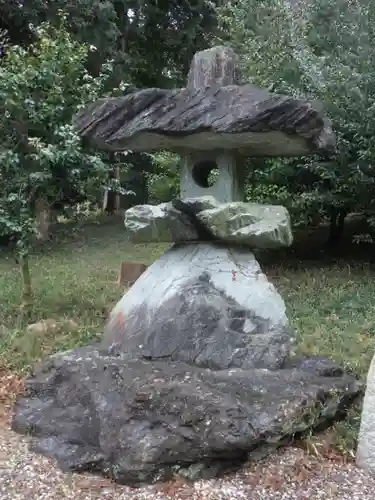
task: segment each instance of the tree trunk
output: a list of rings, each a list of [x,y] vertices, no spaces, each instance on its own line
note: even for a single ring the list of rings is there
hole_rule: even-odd
[[[32,289],[31,280],[28,257],[24,256],[19,259],[21,277],[22,281],[22,303],[23,307],[27,307],[31,304],[32,300]]]
[[[118,216],[120,214],[121,210],[121,197],[120,193],[116,193],[115,198],[115,212]],[[116,178],[119,184],[121,185],[121,173],[120,168],[121,167],[117,166],[115,172],[116,170]]]
[[[330,220],[330,227],[329,234],[327,242],[327,246],[332,249],[336,249],[341,241],[343,236],[344,231],[345,219],[348,211],[341,209],[333,210]]]
[[[103,211],[110,215],[114,214],[116,210],[116,196],[114,192],[110,190],[106,189],[104,194],[103,203]]]
[[[46,241],[50,238],[50,230],[51,224],[53,217],[51,208],[49,203],[43,198],[41,198],[36,201],[35,209],[36,225],[37,237],[39,240]]]
[[[115,214],[119,215],[121,212],[121,194],[110,190],[106,189],[104,193],[103,203],[102,207],[103,211],[109,214]],[[118,182],[121,186],[121,169],[119,165],[114,167],[114,172],[113,176]]]

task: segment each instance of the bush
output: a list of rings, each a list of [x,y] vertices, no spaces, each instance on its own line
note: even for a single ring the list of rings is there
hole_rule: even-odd
[[[375,209],[375,139],[372,131],[375,126],[375,42],[372,24],[375,14],[375,4],[367,0],[358,1],[350,0],[317,0],[307,3],[292,5],[282,0],[239,0],[225,5],[220,9],[220,22],[227,35],[223,42],[231,44],[241,57],[244,76],[256,85],[267,88],[273,91],[320,101],[331,118],[337,135],[337,153],[331,158],[323,160],[316,157],[278,162],[279,180],[276,184],[285,187],[299,206],[309,213],[319,212],[323,218],[330,217],[332,227],[331,236],[338,237],[341,223],[348,212],[356,210],[373,213]]]

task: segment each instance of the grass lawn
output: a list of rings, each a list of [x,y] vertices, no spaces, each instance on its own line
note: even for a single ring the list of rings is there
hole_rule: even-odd
[[[10,257],[3,255],[0,260],[0,370],[25,371],[33,362],[54,351],[85,343],[100,335],[104,322],[103,309],[116,302],[122,296],[122,291],[116,284],[117,274],[121,260],[135,260],[151,264],[167,247],[162,245],[132,245],[125,240],[122,221],[114,220],[106,225],[93,224],[75,232],[66,239],[63,234],[48,248],[39,249],[30,260],[35,303],[30,317],[26,318],[20,309],[20,281],[18,267]],[[341,262],[333,264],[285,258],[275,255],[274,259],[278,264],[267,261],[263,267],[286,301],[291,321],[295,330],[299,348],[302,352],[324,355],[334,359],[364,378],[375,350],[375,272],[370,264]],[[45,318],[68,318],[76,320],[81,327],[77,333],[54,332],[41,335],[31,334],[26,331],[27,324]],[[359,420],[359,409],[354,409],[346,422],[336,425],[336,442],[343,451],[350,451],[354,449]]]

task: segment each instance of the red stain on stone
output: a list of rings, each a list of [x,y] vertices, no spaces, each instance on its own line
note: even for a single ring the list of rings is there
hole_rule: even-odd
[[[115,317],[114,320],[117,326],[120,327],[124,326],[125,322],[125,318],[123,313],[122,312],[118,312]]]

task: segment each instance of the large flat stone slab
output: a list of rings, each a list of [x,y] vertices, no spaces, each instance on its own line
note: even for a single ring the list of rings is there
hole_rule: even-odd
[[[34,437],[33,450],[55,459],[63,470],[90,471],[109,476],[118,482],[132,485],[165,480],[176,474],[183,474],[194,480],[201,474],[215,476],[224,469],[238,465],[249,459],[256,459],[260,449],[263,454],[299,435],[340,416],[362,389],[362,385],[349,375],[345,375],[341,369],[321,360],[306,360],[290,368],[275,371],[264,369],[238,369],[214,371],[179,362],[130,360],[108,354],[93,347],[87,347],[48,357],[36,370],[26,384],[25,395],[17,399],[12,427],[18,432]]]
[[[261,156],[299,156],[321,151],[332,151],[335,141],[330,122],[313,103],[267,92],[249,85],[232,85],[220,88],[212,87],[193,89],[164,90],[156,88],[146,89],[122,97],[99,99],[78,114],[75,120],[80,135],[102,149],[148,152],[166,150],[178,152],[185,151],[234,151],[242,155]]]
[[[287,319],[284,301],[262,272],[258,262],[248,249],[208,243],[188,243],[174,246],[150,266],[126,293],[113,310],[105,330],[102,345],[129,358],[140,358],[154,360],[182,361],[204,367],[223,369],[239,367],[245,369],[257,367],[274,368],[280,367],[289,355],[294,338]]]
[[[273,94],[248,84],[240,86],[238,60],[233,50],[223,46],[217,46],[195,54],[191,64],[186,89],[166,90],[155,88],[141,90],[122,97],[100,99],[79,112],[75,119],[80,134],[98,147],[109,150],[155,151],[168,150],[185,154],[194,151],[234,152],[238,156],[293,156],[306,155],[315,152],[331,152],[335,146],[335,140],[330,121],[321,111],[321,106],[316,103],[295,99],[289,96]]]

